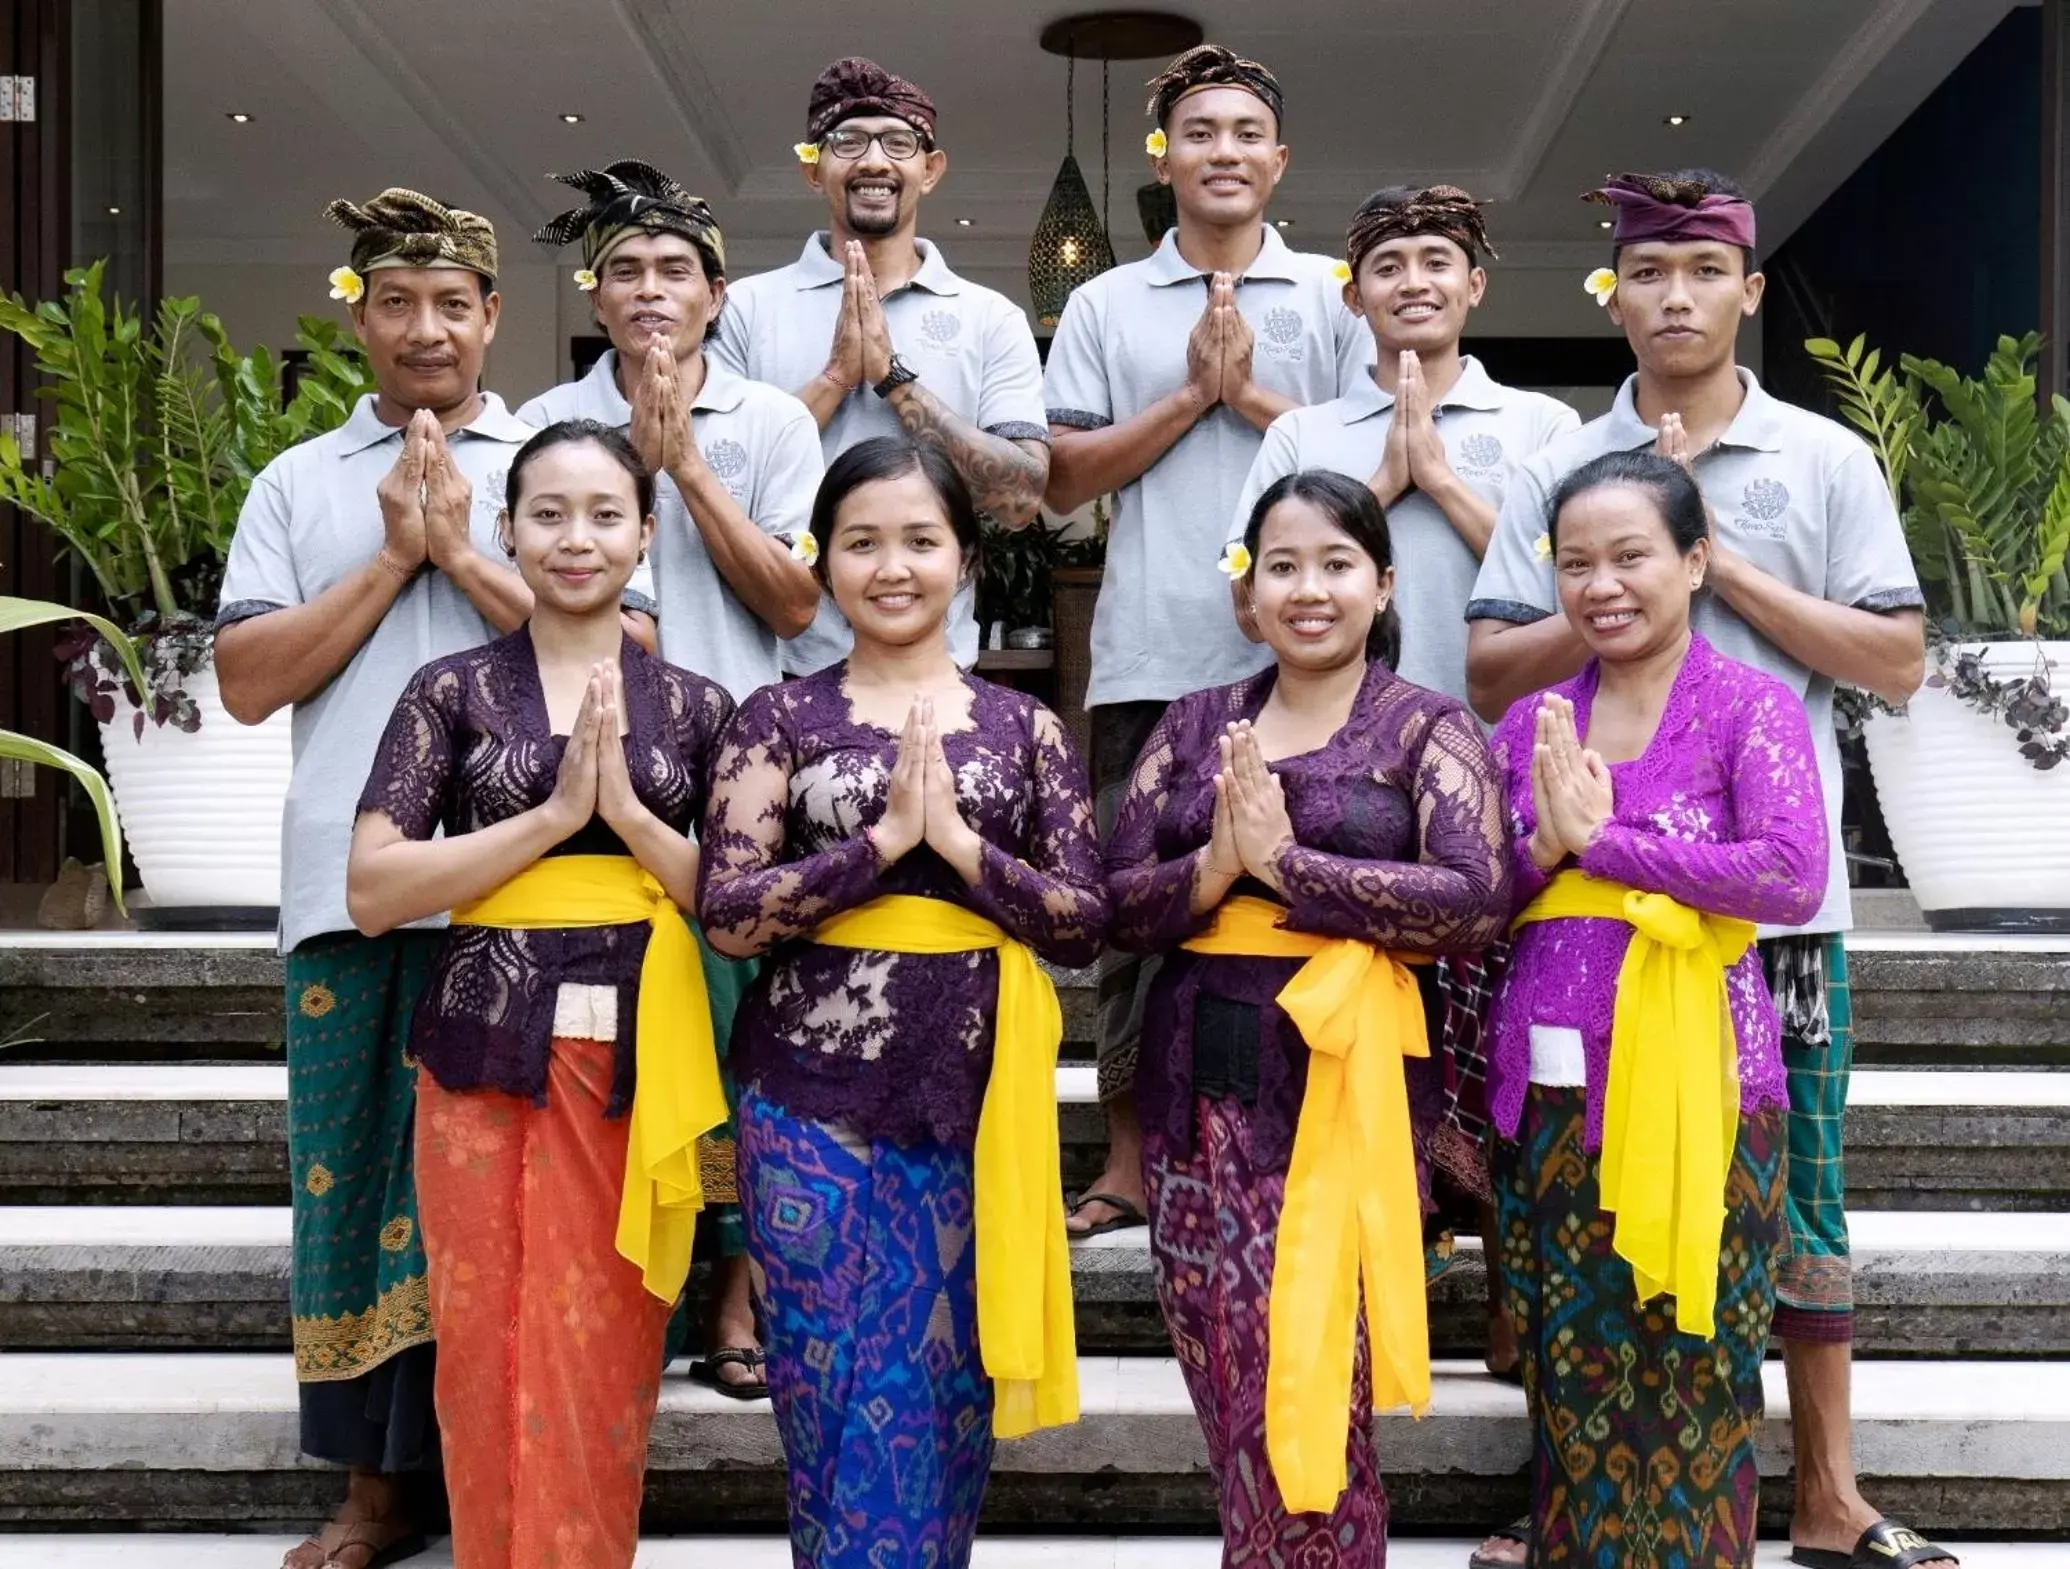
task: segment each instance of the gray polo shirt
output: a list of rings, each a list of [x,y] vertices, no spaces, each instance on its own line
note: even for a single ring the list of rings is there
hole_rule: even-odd
[[[1416,684],[1465,700],[1466,626],[1461,612],[1472,594],[1480,560],[1430,497],[1412,488],[1386,509],[1403,635],[1399,674]],[[1458,379],[1433,410],[1433,421],[1454,472],[1470,489],[1499,510],[1511,469],[1520,458],[1579,428],[1579,415],[1550,396],[1506,387],[1494,381],[1474,357],[1466,356]],[[1303,469],[1326,468],[1366,484],[1380,468],[1394,419],[1395,395],[1380,388],[1368,373],[1339,399],[1290,411],[1273,423],[1242,487],[1229,529],[1230,539],[1241,539],[1256,500],[1273,481]]]
[[[753,522],[766,533],[790,539],[807,532],[812,504],[823,470],[818,428],[809,410],[790,393],[746,378],[707,355],[705,380],[692,405],[693,436],[709,467]],[[656,475],[656,531],[649,562],[664,660],[720,683],[736,701],[781,678],[781,643],[774,631],[738,599],[719,571],[673,479]],[[553,388],[520,408],[518,417],[539,428],[564,419],[589,418],[621,429],[631,426],[631,409],[616,380],[617,353],[608,350],[586,378]]]
[[[931,242],[920,238],[921,268],[911,281],[883,297],[882,304],[894,350],[945,408],[994,435],[1017,440],[1049,440],[1043,405],[1041,362],[1026,315],[1005,296],[956,276]],[[807,240],[800,258],[789,266],[729,284],[718,337],[709,351],[740,374],[789,390],[802,387],[825,369],[842,302],[844,268],[827,250],[828,235],[820,231]],[[866,386],[849,394],[819,437],[825,462],[864,439],[904,433],[893,408]],[[814,624],[784,647],[784,670],[809,675],[846,656],[853,636],[838,608],[824,594]],[[980,652],[974,590],[965,589],[954,599],[949,622],[951,652],[966,669]]]
[[[1839,424],[1766,394],[1752,373],[1740,369],[1745,401],[1723,436],[1693,461],[1720,543],[1794,589],[1837,603],[1881,612],[1918,608],[1924,604],[1901,524],[1880,468],[1866,444]],[[1610,412],[1522,461],[1514,473],[1467,617],[1528,623],[1559,612],[1552,563],[1536,549],[1549,524],[1548,499],[1560,478],[1599,455],[1652,446],[1658,435],[1635,412],[1635,376],[1624,383]],[[1834,682],[1788,656],[1708,592],[1695,601],[1692,624],[1722,653],[1772,674],[1803,696],[1813,732],[1831,839],[1831,865],[1825,900],[1806,932],[1844,931],[1852,922],[1840,824],[1843,779],[1832,713]]]
[[[427,662],[492,640],[497,633],[452,580],[427,566],[406,586],[375,630],[326,688],[293,708],[293,767],[283,820],[281,946],[285,953],[310,937],[354,930],[345,903],[346,864],[356,809],[392,711],[408,680]],[[369,394],[340,428],[302,443],[277,456],[255,479],[240,515],[226,563],[217,619],[219,627],[311,601],[370,562],[385,540],[376,489],[403,449],[403,429],[379,421]],[[448,437],[456,465],[473,486],[470,534],[477,550],[496,562],[505,560],[497,535],[509,462],[534,431],[511,415],[497,396],[486,393],[474,423]]]
[[[1219,559],[1238,495],[1263,442],[1263,432],[1220,404],[1189,429],[1145,474],[1119,490],[1092,633],[1088,706],[1136,701],[1169,701],[1192,691],[1244,678],[1270,662],[1270,651],[1246,639],[1236,624]],[[1045,391],[1050,422],[1091,430],[1129,420],[1185,382],[1188,338],[1205,305],[1208,276],[1184,261],[1173,229],[1150,257],[1102,273],[1073,291],[1048,354]],[[1344,307],[1332,258],[1290,251],[1274,228],[1265,227],[1262,250],[1237,284],[1237,305],[1255,333],[1253,375],[1257,384],[1303,405],[1327,402],[1365,379],[1374,354],[1370,331]]]

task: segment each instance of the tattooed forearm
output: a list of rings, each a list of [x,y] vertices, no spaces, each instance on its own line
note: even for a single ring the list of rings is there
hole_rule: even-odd
[[[1049,474],[1049,448],[1039,440],[1017,440],[985,432],[948,409],[918,382],[910,382],[894,390],[889,400],[908,436],[941,450],[961,472],[978,506],[1003,527],[1020,528],[1036,517]]]

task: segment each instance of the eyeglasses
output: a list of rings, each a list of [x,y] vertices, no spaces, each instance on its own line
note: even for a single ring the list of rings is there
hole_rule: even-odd
[[[858,129],[839,129],[828,134],[824,140],[825,147],[837,158],[843,161],[857,161],[865,156],[872,142],[876,143],[890,160],[901,162],[908,161],[917,155],[923,144],[919,133],[911,129],[895,128],[874,133]]]

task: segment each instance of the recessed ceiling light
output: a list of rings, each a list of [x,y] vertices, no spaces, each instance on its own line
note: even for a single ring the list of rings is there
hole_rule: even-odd
[[[226,112],[226,117],[235,124],[244,125],[252,123],[253,117],[250,113],[239,111]]]
[[[570,125],[582,123],[586,117],[578,113],[563,113],[559,117],[563,123]]]
[[[119,216],[122,210],[119,206],[112,205],[107,208],[108,215]]]
[[[1282,229],[1286,229],[1292,226],[1292,220],[1283,218],[1274,221],[1276,227]]]
[[[1614,221],[1609,219],[1598,220],[1598,228],[1604,230],[1611,230],[1614,226]]]
[[[1686,114],[1668,114],[1664,121],[1668,126],[1678,128],[1688,123],[1691,117]]]
[[[973,226],[973,220],[968,217],[960,217],[955,220],[958,226],[967,228]]]

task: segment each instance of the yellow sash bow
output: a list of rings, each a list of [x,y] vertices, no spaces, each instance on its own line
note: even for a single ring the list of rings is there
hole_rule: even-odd
[[[1294,1512],[1328,1512],[1346,1487],[1346,1425],[1361,1285],[1371,1348],[1375,1405],[1382,1410],[1407,1404],[1419,1417],[1429,1406],[1431,1384],[1421,1219],[1403,1057],[1429,1055],[1421,993],[1401,957],[1359,941],[1296,932],[1281,926],[1282,906],[1240,895],[1221,904],[1212,927],[1182,946],[1204,954],[1308,959],[1276,998],[1312,1050],[1279,1224],[1269,1308],[1266,1431],[1268,1457],[1287,1507]]]
[[[515,929],[570,928],[649,922],[651,933],[640,972],[636,1022],[636,1083],[616,1244],[618,1252],[641,1269],[646,1291],[670,1303],[680,1294],[689,1269],[696,1214],[704,1205],[696,1152],[697,1137],[726,1121],[727,1107],[719,1070],[701,961],[689,926],[657,881],[629,856],[569,855],[543,858],[486,896],[455,907],[451,917],[458,924]]]
[[[1000,957],[993,1062],[980,1113],[973,1167],[978,1335],[985,1368],[995,1385],[994,1435],[1006,1439],[1077,1421],[1080,1414],[1070,1256],[1063,1215],[1055,1073],[1063,1022],[1055,988],[1030,948],[978,913],[944,900],[889,894],[828,919],[811,934],[814,943],[920,955],[995,949]]]
[[[1712,1338],[1725,1191],[1740,1122],[1737,1047],[1725,976],[1754,940],[1756,927],[1748,921],[1698,911],[1669,897],[1569,870],[1554,877],[1512,925],[1569,918],[1622,920],[1634,929],[1617,978],[1600,1162],[1601,1207],[1616,1217],[1612,1247],[1632,1268],[1640,1303],[1666,1292],[1674,1296],[1677,1327],[1688,1334]]]

